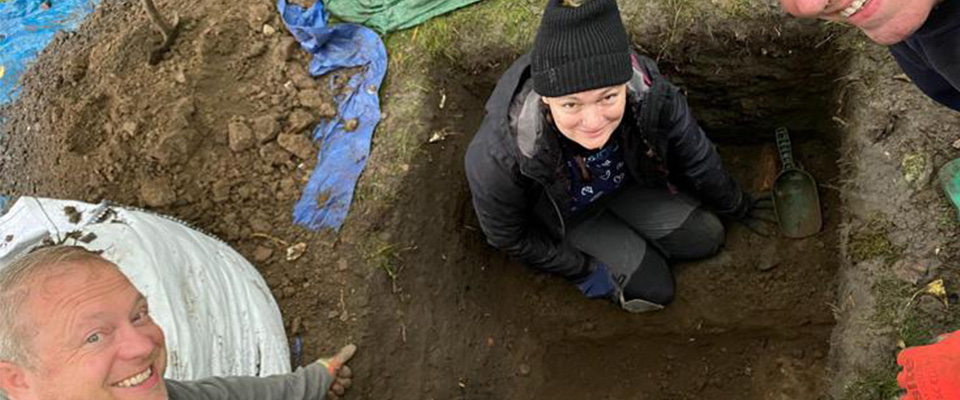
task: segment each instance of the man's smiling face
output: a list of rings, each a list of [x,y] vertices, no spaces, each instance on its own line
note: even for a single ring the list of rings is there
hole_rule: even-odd
[[[14,387],[10,395],[15,400],[166,400],[167,392],[163,376],[166,366],[166,352],[163,331],[150,318],[146,300],[116,267],[106,262],[85,261],[68,263],[39,274],[28,282],[30,288],[23,310],[26,327],[32,338],[29,342],[34,356],[32,365],[20,368],[22,387]]]
[[[785,11],[799,17],[809,17],[849,23],[859,28],[877,43],[888,45],[903,41],[923,25],[932,9],[940,0],[780,0]]]

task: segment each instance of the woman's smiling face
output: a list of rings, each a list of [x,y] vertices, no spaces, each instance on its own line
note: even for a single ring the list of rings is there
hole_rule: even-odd
[[[558,97],[543,97],[542,100],[548,107],[555,125],[564,136],[587,149],[598,149],[604,146],[622,120],[625,111],[627,94],[626,83],[572,94]]]

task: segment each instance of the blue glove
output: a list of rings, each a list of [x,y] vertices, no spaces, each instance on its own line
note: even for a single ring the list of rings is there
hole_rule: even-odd
[[[606,265],[602,263],[596,263],[596,268],[583,280],[576,285],[587,298],[593,299],[610,297],[615,292],[615,285],[611,275]]]

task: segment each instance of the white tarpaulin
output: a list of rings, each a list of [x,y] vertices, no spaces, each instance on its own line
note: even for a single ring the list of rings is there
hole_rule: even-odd
[[[289,350],[279,309],[262,277],[249,262],[225,243],[173,219],[147,212],[113,206],[21,196],[0,219],[0,269],[47,238],[55,242],[86,247],[91,250],[102,250],[105,258],[117,264],[130,280],[148,298],[153,318],[164,330],[168,349],[167,379],[189,380],[212,376],[265,376],[290,372]]]

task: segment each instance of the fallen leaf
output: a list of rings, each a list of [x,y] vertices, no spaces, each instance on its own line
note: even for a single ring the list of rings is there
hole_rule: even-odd
[[[946,305],[948,304],[948,298],[943,279],[938,279],[931,282],[924,288],[923,293],[931,295],[939,299]]]

